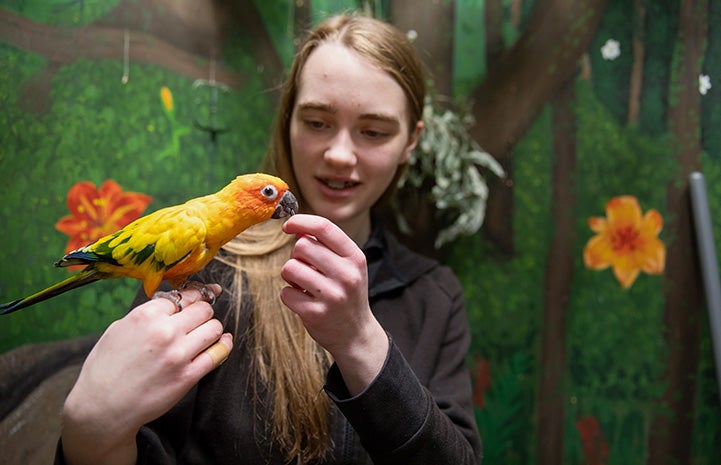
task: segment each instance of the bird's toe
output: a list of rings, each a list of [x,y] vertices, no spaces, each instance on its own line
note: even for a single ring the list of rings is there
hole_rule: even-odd
[[[170,291],[158,291],[153,294],[152,299],[163,298],[167,299],[174,303],[178,311],[182,311],[182,303],[181,305],[182,296],[179,291],[174,289]]]

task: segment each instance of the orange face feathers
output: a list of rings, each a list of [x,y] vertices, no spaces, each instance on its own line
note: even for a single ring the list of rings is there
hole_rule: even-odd
[[[265,219],[276,218],[281,218],[295,214],[298,210],[297,200],[283,180],[274,176],[260,173],[239,176],[217,194],[227,201],[243,205],[247,210],[252,211],[260,217],[268,215]]]

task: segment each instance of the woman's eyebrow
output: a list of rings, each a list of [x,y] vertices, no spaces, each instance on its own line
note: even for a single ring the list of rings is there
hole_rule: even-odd
[[[297,109],[300,111],[321,111],[333,115],[337,113],[337,109],[332,105],[325,103],[313,101],[308,101],[304,102],[297,103]],[[388,123],[395,125],[401,125],[398,117],[386,113],[370,112],[361,114],[358,119],[369,120]]]
[[[361,115],[360,115],[359,119],[371,120],[399,125],[400,123],[397,117],[389,114],[379,113],[366,113]]]
[[[310,110],[321,111],[332,114],[336,114],[339,110],[332,105],[321,102],[309,101],[307,102],[302,102],[298,103],[298,110]],[[361,119],[368,119],[380,121],[385,121],[391,123],[398,123],[398,118],[388,113],[370,112],[361,114],[358,118]]]
[[[313,111],[311,110],[326,112],[331,114],[335,114],[337,110],[333,107],[331,105],[319,102],[310,101],[306,102],[302,102],[297,105],[299,110],[308,110]]]

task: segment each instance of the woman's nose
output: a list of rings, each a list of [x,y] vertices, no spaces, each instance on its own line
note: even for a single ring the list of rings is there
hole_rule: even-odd
[[[346,131],[338,131],[338,133],[331,139],[330,144],[327,148],[324,154],[324,158],[326,162],[336,165],[345,166],[350,166],[356,164],[356,158],[353,141],[351,135]]]

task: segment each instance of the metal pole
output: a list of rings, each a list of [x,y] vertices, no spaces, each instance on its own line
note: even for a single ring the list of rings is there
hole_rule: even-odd
[[[716,250],[714,240],[710,212],[703,173],[694,172],[689,175],[689,186],[699,259],[706,298],[712,342],[716,367],[716,374],[720,398],[721,396],[721,286],[719,282],[719,275]]]

